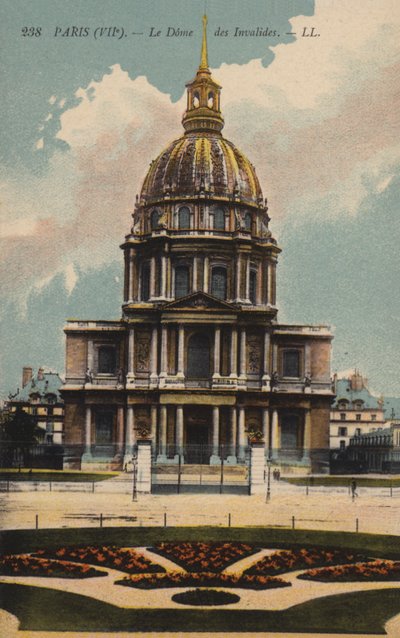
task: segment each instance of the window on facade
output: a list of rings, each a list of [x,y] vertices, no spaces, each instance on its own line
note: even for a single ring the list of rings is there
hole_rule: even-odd
[[[185,296],[189,294],[189,268],[186,266],[179,266],[175,268],[175,296],[176,298]]]
[[[159,226],[159,211],[155,210],[153,210],[151,214],[150,221],[152,231],[153,229],[157,229]]]
[[[257,284],[257,275],[256,271],[251,270],[250,272],[249,291],[249,298],[252,304],[256,304],[257,288],[256,290]]]
[[[346,419],[346,413],[340,413],[340,419],[343,421],[347,420]]]
[[[378,415],[374,414],[372,416],[371,414],[371,419],[372,421],[376,421],[377,416]]]
[[[178,228],[181,229],[189,229],[190,227],[190,212],[189,208],[185,207],[181,207],[179,210],[178,215]]]
[[[188,378],[208,378],[210,375],[210,343],[208,337],[203,334],[195,334],[189,339],[187,361],[187,374]]]
[[[95,422],[96,444],[99,445],[108,445],[112,444],[113,440],[113,435],[114,417],[113,412],[107,411],[99,410],[95,417]]]
[[[142,267],[141,274],[141,301],[145,301],[149,300],[150,296],[150,263],[144,263]]]
[[[226,299],[227,293],[227,273],[226,268],[222,267],[216,267],[212,269],[211,284],[211,294],[215,297],[222,299]]]
[[[115,374],[116,368],[116,355],[115,348],[111,346],[100,346],[98,353],[98,372],[101,373]]]
[[[356,419],[357,421],[361,421],[361,414],[356,414]]]
[[[339,436],[347,436],[347,427],[339,427]]]
[[[300,377],[300,354],[299,350],[293,350],[283,350],[283,377]]]
[[[252,229],[252,217],[251,213],[247,212],[244,216],[244,227],[246,231],[251,231]]]
[[[299,444],[299,417],[294,414],[289,414],[285,415],[282,415],[281,422],[281,449],[288,451],[297,449]]]
[[[224,230],[225,228],[225,214],[223,209],[221,208],[215,208],[213,212],[214,218],[214,229],[219,230]]]
[[[340,450],[343,451],[345,450],[346,444],[345,440],[341,440],[340,443]]]
[[[360,436],[361,434],[361,428],[356,428],[355,432],[357,436]]]

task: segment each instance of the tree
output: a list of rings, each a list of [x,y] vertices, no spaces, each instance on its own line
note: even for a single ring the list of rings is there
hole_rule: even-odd
[[[30,451],[33,445],[37,444],[41,430],[38,426],[34,417],[28,414],[19,405],[14,413],[6,414],[0,424],[0,438],[2,446],[2,464],[12,465],[14,461],[22,459],[25,466],[29,466],[30,455]]]

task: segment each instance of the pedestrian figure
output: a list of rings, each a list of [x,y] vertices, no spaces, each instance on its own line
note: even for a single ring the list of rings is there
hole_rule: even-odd
[[[353,478],[350,485],[351,489],[352,500],[354,501],[355,497],[358,497],[357,488],[357,484],[355,479]]]
[[[277,479],[279,482],[281,474],[280,472],[280,469],[277,469]]]

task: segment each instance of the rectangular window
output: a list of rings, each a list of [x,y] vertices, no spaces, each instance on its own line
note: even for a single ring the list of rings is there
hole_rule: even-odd
[[[99,348],[98,355],[98,373],[109,374],[115,374],[116,370],[116,352],[114,346],[103,346]]]
[[[283,377],[293,377],[297,378],[300,377],[300,350],[283,350]]]
[[[343,451],[345,450],[346,444],[345,440],[341,440],[340,443],[340,450]]]
[[[361,414],[356,414],[356,419],[357,421],[361,421]]]
[[[374,414],[372,416],[371,414],[371,419],[372,421],[376,421],[377,416],[378,415]]]
[[[357,436],[360,436],[361,434],[361,428],[356,428],[356,431],[355,432]]]
[[[347,420],[346,419],[346,414],[344,413],[340,413],[340,419],[343,421]]]
[[[347,436],[347,427],[339,427],[339,436]]]

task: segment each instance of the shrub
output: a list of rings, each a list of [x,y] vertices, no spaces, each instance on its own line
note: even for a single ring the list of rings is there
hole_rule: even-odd
[[[188,571],[192,572],[203,571],[220,572],[229,565],[258,551],[256,547],[241,542],[233,543],[228,542],[222,543],[204,543],[198,542],[176,543],[170,543],[165,542],[155,545],[153,551],[175,562]]]
[[[165,572],[164,568],[150,561],[133,548],[123,549],[113,546],[101,546],[99,547],[89,546],[87,547],[62,547],[56,550],[39,550],[36,555],[66,559],[78,562],[87,562],[93,564],[100,565],[115,569],[129,573],[144,573]]]
[[[181,604],[199,606],[213,606],[224,605],[238,602],[241,598],[237,595],[229,592],[212,590],[210,589],[198,589],[176,594],[172,596],[172,600]]]
[[[132,575],[116,582],[116,584],[143,589],[164,588],[190,586],[213,587],[232,587],[261,590],[266,589],[290,586],[290,584],[279,578],[273,578],[266,576],[229,574],[209,572],[194,572],[190,573],[174,572],[170,572],[163,574],[142,574]]]
[[[107,572],[98,570],[86,564],[78,565],[67,561],[55,560],[50,560],[46,558],[41,558],[28,555],[11,555],[0,558],[0,575],[53,577],[70,578],[84,578],[102,576],[106,576]]]

